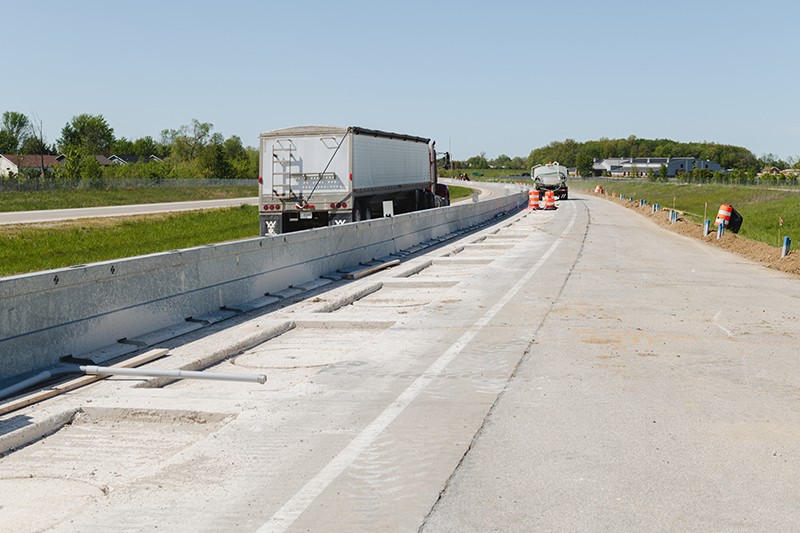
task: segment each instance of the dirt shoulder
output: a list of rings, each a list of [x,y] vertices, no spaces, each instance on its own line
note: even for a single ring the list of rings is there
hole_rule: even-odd
[[[678,212],[678,222],[671,224],[669,218],[669,210],[664,208],[653,214],[651,205],[639,206],[638,202],[633,202],[606,195],[601,195],[604,199],[615,202],[632,210],[671,231],[703,241],[709,245],[719,247],[731,252],[736,253],[770,268],[798,276],[800,276],[800,252],[792,251],[785,257],[781,259],[781,248],[741,237],[731,232],[726,232],[721,239],[717,240],[715,228],[712,223],[711,233],[704,237],[702,225],[684,219],[681,212]]]

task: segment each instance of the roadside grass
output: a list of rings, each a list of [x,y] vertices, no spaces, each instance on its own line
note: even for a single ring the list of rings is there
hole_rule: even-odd
[[[450,197],[451,201],[471,196],[473,192],[473,189],[465,187],[455,186],[449,186]]]
[[[117,218],[85,219],[55,223],[0,226],[0,275],[5,276],[128,257],[248,238],[258,236],[258,214],[256,206],[243,205],[236,207],[179,213]]]
[[[0,212],[77,208],[188,201],[210,200],[234,198],[255,198],[258,194],[258,185],[246,186],[237,185],[221,187],[185,187],[181,188],[163,187],[98,190],[61,190],[26,192],[8,191],[0,192]]]
[[[91,263],[254,237],[258,237],[258,211],[256,206],[243,206],[178,213],[88,219],[38,224],[0,225],[0,276],[5,276]],[[451,200],[471,196],[473,189],[455,186],[450,188]]]
[[[587,181],[571,181],[569,185],[577,190],[585,189],[591,192],[596,185],[601,185],[607,193],[623,194],[636,200],[645,199],[651,204],[658,203],[662,206],[683,212],[688,220],[702,224],[704,218],[711,221],[712,226],[720,205],[725,204],[731,205],[743,216],[743,223],[738,235],[775,246],[782,245],[783,236],[789,236],[793,243],[797,243],[800,236],[800,190],[779,190],[774,188],[730,185],[658,183],[607,181]],[[779,217],[783,218],[783,226],[779,227]]]

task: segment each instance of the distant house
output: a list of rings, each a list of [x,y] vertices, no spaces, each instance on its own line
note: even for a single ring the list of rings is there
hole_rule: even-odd
[[[24,169],[29,168],[42,169],[40,168],[50,169],[59,164],[62,156],[46,155],[24,154],[2,154],[0,157],[0,176],[5,177],[17,174]]]
[[[0,157],[0,177],[19,174],[21,170],[28,168],[39,169],[43,167],[48,171],[60,165],[66,160],[66,156],[62,154],[57,156],[53,155],[19,154],[2,154]],[[101,167],[106,167],[114,164],[110,159],[102,155],[94,155],[95,159],[97,160]]]
[[[679,174],[689,172],[695,169],[707,169],[713,172],[718,172],[722,170],[720,165],[712,161],[690,157],[667,158],[652,157],[648,158],[623,158],[595,159],[592,168],[592,175],[599,176],[605,174],[615,177],[635,177],[647,175],[649,170],[656,175],[660,174],[662,164],[666,167],[667,177],[674,177]]]
[[[760,175],[758,176],[768,174],[776,175],[781,173],[781,171],[778,167],[774,166],[770,166],[772,167],[764,167],[761,171],[756,174]]]
[[[133,163],[142,162],[162,162],[162,159],[155,155],[144,156],[132,155],[118,155],[114,154],[109,157],[109,160],[114,164],[121,165],[125,165]]]
[[[93,155],[101,167],[105,167],[112,166],[114,163],[108,157],[101,155]],[[66,160],[66,156],[62,154],[63,155],[56,156],[57,163],[62,163]]]

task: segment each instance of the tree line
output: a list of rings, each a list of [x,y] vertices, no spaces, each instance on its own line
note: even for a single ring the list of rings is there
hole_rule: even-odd
[[[723,169],[736,171],[737,176],[756,173],[765,167],[776,167],[781,170],[789,168],[800,168],[800,158],[794,157],[782,160],[773,154],[767,154],[758,158],[749,150],[743,147],[709,142],[679,142],[669,139],[642,139],[634,136],[623,139],[612,139],[604,138],[582,142],[569,139],[562,141],[554,141],[547,145],[532,150],[524,160],[520,157],[511,158],[504,154],[493,160],[488,160],[484,153],[456,163],[458,168],[503,168],[513,170],[530,170],[534,165],[557,161],[568,167],[577,169],[579,175],[587,176],[591,174],[594,160],[612,158],[681,157],[691,157],[713,161],[719,163]]]
[[[0,154],[65,155],[64,163],[52,169],[24,169],[32,177],[47,177],[96,180],[106,178],[186,178],[255,179],[258,175],[258,151],[254,148],[245,146],[240,138],[234,135],[227,138],[215,131],[212,123],[192,119],[191,123],[174,129],[163,129],[158,140],[150,136],[134,139],[115,136],[114,130],[102,115],[83,114],[75,116],[62,128],[60,138],[53,144],[48,144],[43,134],[41,121],[37,116],[29,117],[19,112],[5,111],[0,124]],[[109,156],[137,156],[137,162],[124,165],[101,166],[95,155]]]

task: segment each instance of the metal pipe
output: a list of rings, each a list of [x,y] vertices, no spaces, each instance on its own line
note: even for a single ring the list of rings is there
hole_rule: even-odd
[[[163,377],[183,379],[192,379],[241,382],[250,382],[263,384],[268,380],[265,374],[228,374],[196,371],[180,370],[164,370],[137,368],[125,368],[103,367],[92,365],[80,366],[80,371],[92,375],[112,375],[127,376],[150,377]]]
[[[0,390],[0,399],[13,396],[17,393],[35,385],[42,383],[48,380],[52,377],[52,373],[49,371],[44,371],[29,378],[10,386]]]

